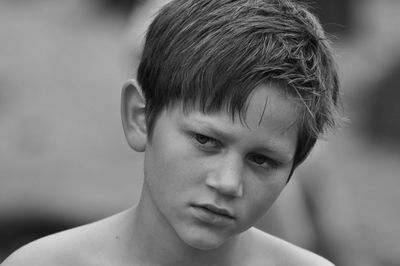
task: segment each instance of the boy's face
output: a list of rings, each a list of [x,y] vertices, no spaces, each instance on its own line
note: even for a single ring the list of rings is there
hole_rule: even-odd
[[[237,116],[232,122],[231,114],[223,112],[212,114],[206,114],[195,111],[184,114],[179,107],[163,111],[156,122],[151,141],[146,144],[145,167],[145,190],[151,197],[150,208],[164,216],[165,226],[171,226],[179,238],[192,247],[203,249],[214,249],[232,237],[248,229],[266,212],[285,186],[291,169],[296,148],[298,128],[297,121],[298,111],[294,102],[281,95],[276,87],[263,85],[256,89],[250,97],[244,124]]]

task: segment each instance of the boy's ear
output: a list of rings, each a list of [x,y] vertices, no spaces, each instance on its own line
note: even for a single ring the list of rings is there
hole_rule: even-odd
[[[121,115],[123,127],[126,139],[128,143],[135,151],[142,152],[144,151],[146,146],[147,140],[147,133],[145,113],[145,100],[140,86],[136,80],[132,79],[127,81],[124,85],[122,89],[121,106]]]

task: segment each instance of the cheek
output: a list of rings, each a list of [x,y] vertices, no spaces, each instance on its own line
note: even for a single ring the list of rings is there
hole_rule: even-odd
[[[171,194],[175,195],[184,193],[184,190],[189,189],[188,184],[195,174],[188,157],[184,150],[184,147],[173,141],[169,140],[170,141],[164,141],[154,142],[153,145],[146,150],[145,163],[145,175],[146,181],[154,192],[154,193]]]
[[[255,182],[251,184],[247,184],[247,190],[245,193],[245,197],[248,199],[245,201],[247,206],[244,207],[245,210],[247,210],[245,216],[250,223],[254,223],[264,215],[279,196],[285,185],[284,183],[280,182],[276,183],[260,182]]]

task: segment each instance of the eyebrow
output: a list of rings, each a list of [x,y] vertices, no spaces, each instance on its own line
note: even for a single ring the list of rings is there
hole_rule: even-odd
[[[181,120],[180,124],[184,125],[185,128],[187,125],[198,129],[204,131],[205,134],[210,134],[212,138],[212,136],[216,136],[217,138],[226,140],[228,142],[234,142],[238,137],[231,133],[218,127],[218,125],[193,117],[193,121],[188,122]],[[256,148],[255,151],[260,153],[274,155],[280,160],[287,163],[291,162],[294,158],[295,152],[290,152],[285,148],[278,145],[274,143],[269,143],[268,146],[264,146]]]
[[[237,138],[235,135],[220,128],[216,125],[207,121],[202,120],[195,117],[192,119],[196,121],[188,121],[190,122],[185,121],[181,121],[181,122],[184,126],[187,125],[201,130],[208,134],[227,140],[228,142],[232,142]]]

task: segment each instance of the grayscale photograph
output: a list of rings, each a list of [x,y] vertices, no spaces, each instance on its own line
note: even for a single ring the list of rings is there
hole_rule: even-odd
[[[400,266],[400,1],[391,0],[0,0],[0,266],[321,266]]]

